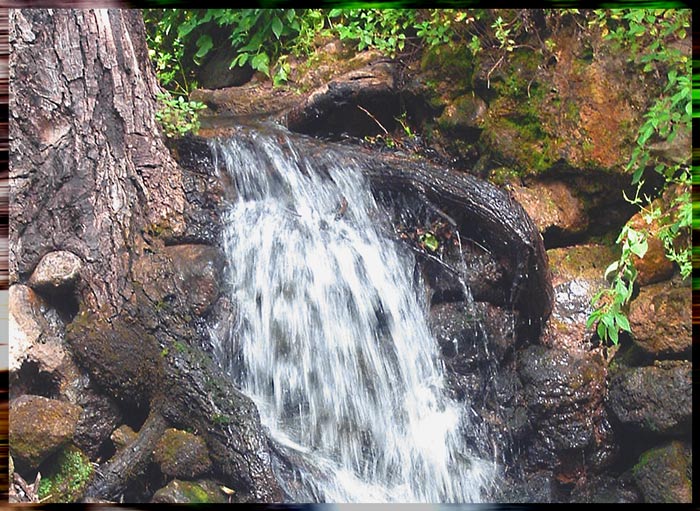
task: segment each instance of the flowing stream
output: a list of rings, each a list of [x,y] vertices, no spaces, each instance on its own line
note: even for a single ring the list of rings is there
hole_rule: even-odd
[[[232,345],[224,357],[240,388],[254,400],[273,439],[300,460],[294,481],[281,481],[293,501],[362,502],[479,502],[498,472],[494,460],[478,458],[462,440],[471,426],[465,404],[458,404],[446,396],[444,369],[426,321],[427,303],[413,276],[413,255],[386,235],[387,222],[361,173],[361,162],[330,149],[321,159],[308,160],[282,131],[271,134],[256,133],[210,142],[218,166],[226,169],[239,192],[226,217],[225,244],[230,270],[230,292],[239,312]]]

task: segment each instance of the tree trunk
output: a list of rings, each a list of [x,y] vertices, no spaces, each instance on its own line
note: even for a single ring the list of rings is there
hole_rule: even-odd
[[[12,190],[10,246],[10,276],[12,284],[26,279],[44,254],[58,250],[69,250],[83,261],[81,298],[89,309],[107,308],[112,314],[121,310],[132,297],[129,279],[130,253],[142,249],[141,229],[146,225],[167,222],[175,232],[183,232],[184,196],[180,174],[160,138],[154,115],[157,83],[149,62],[143,24],[138,10],[15,10],[11,11],[11,150],[11,186]]]
[[[238,498],[278,502],[282,494],[271,470],[269,449],[254,404],[237,391],[202,349],[206,342],[202,317],[193,318],[190,294],[173,275],[173,266],[165,245],[212,241],[207,229],[211,212],[201,210],[202,196],[190,199],[199,189],[191,172],[186,172],[173,161],[155,121],[157,81],[148,58],[144,25],[138,10],[60,10],[12,10],[10,16],[11,72],[11,185],[10,284],[27,283],[46,293],[30,278],[46,253],[71,251],[70,261],[79,261],[79,278],[71,286],[45,295],[49,304],[61,312],[66,325],[65,338],[74,355],[103,391],[127,406],[126,413],[135,406],[147,409],[149,418],[135,444],[102,466],[88,493],[88,497],[117,499],[148,466],[154,441],[165,425],[199,431],[210,447],[216,477],[236,490]],[[177,289],[176,306],[158,291]],[[157,286],[167,281],[171,287]]]

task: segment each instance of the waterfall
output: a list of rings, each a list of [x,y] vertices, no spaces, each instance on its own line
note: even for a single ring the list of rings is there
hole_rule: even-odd
[[[224,240],[230,271],[228,287],[239,312],[232,345],[227,347],[228,368],[240,389],[254,400],[273,439],[304,462],[297,469],[297,481],[281,481],[291,500],[303,501],[310,498],[331,502],[479,502],[496,475],[495,461],[478,458],[463,441],[471,425],[466,405],[447,398],[443,365],[426,321],[427,304],[413,276],[414,256],[386,234],[386,216],[376,202],[361,172],[361,161],[330,147],[323,157],[306,158],[289,135],[280,131],[273,134],[258,132],[210,142],[217,166],[227,170],[238,193],[225,217]]]

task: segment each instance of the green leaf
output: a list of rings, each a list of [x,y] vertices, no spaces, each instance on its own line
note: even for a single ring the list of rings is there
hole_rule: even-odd
[[[619,261],[615,261],[609,265],[606,269],[604,273],[604,279],[609,280],[613,273],[617,271],[619,267]]]
[[[252,58],[251,62],[251,66],[256,70],[264,73],[269,76],[269,56],[265,53],[259,53]]]
[[[277,39],[280,39],[281,34],[283,30],[283,25],[281,21],[278,17],[275,17],[272,21],[271,28]]]
[[[638,256],[639,258],[643,258],[646,253],[648,249],[648,243],[646,239],[644,239],[630,245],[630,251],[634,254]]]
[[[196,58],[200,59],[206,55],[213,46],[212,38],[209,35],[205,34],[198,39],[196,43],[198,50],[195,55]]]
[[[601,322],[599,322],[596,329],[597,334],[599,338],[604,342],[607,338],[607,331],[605,325]]]
[[[634,173],[632,177],[632,184],[637,184],[640,180],[642,176],[644,171],[644,167],[640,165]]]
[[[620,314],[616,315],[616,323],[619,327],[621,329],[628,332],[631,332],[631,329],[628,318],[624,315],[620,313]]]
[[[607,332],[614,345],[618,345],[618,330],[615,328],[608,328]]]
[[[592,325],[597,321],[597,317],[596,312],[598,311],[594,311],[588,318],[586,324],[586,329],[591,328]]]
[[[427,248],[433,252],[437,250],[439,246],[439,242],[432,233],[428,232],[423,234],[419,238],[420,242]]]

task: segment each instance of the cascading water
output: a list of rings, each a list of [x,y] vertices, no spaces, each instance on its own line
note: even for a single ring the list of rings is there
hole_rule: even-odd
[[[301,481],[281,481],[292,500],[308,500],[308,496],[330,502],[478,502],[496,475],[495,463],[474,456],[462,438],[470,425],[465,406],[446,397],[442,362],[426,322],[426,308],[413,281],[413,255],[381,232],[385,219],[361,174],[359,162],[338,164],[339,156],[330,149],[322,160],[305,158],[286,135],[253,134],[210,142],[218,167],[225,167],[235,183],[238,195],[226,217],[225,248],[229,260],[231,295],[239,311],[230,370],[241,389],[255,401],[273,438],[305,461],[296,471]]]

